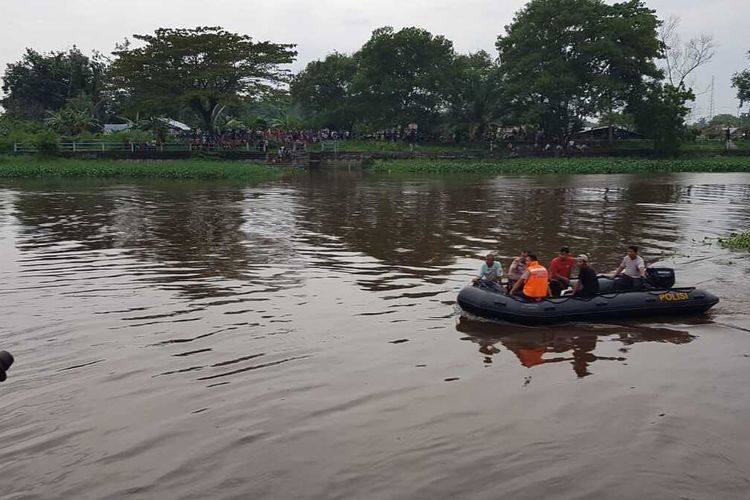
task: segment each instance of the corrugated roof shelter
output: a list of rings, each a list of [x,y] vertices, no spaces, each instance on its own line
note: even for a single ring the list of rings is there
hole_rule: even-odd
[[[577,139],[602,140],[609,140],[609,126],[604,126],[602,127],[596,127],[583,130],[573,136]],[[643,139],[644,136],[638,133],[619,127],[613,127],[613,138],[617,140],[638,139]]]

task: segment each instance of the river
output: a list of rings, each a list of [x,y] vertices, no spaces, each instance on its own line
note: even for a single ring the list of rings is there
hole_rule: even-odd
[[[5,499],[108,498],[430,499],[565,498],[746,498],[750,491],[750,320],[750,255],[723,249],[711,239],[750,227],[750,174],[603,175],[542,177],[408,177],[368,175],[358,171],[328,170],[256,187],[228,183],[0,180],[0,349],[12,351],[17,361],[0,387],[0,496]],[[497,252],[506,270],[512,257],[525,248],[537,251],[546,265],[562,244],[588,254],[597,272],[612,272],[631,243],[640,245],[645,261],[675,267],[678,285],[699,285],[716,293],[722,301],[705,317],[534,327],[503,325],[460,316],[454,299],[489,250]]]

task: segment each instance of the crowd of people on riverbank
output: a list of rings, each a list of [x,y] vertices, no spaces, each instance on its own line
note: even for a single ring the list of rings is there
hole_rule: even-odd
[[[580,254],[576,258],[572,257],[568,246],[560,248],[559,254],[551,262],[548,269],[541,265],[536,254],[525,250],[513,260],[508,270],[507,292],[512,295],[517,295],[533,300],[540,300],[547,297],[557,297],[563,295],[583,297],[592,297],[599,293],[598,275],[590,264],[588,255]],[[616,290],[641,289],[646,282],[646,266],[642,257],[638,255],[638,246],[632,245],[627,248],[627,254],[612,276]],[[488,254],[473,281],[485,280],[500,282],[503,276],[503,269],[501,263],[495,259],[495,254]],[[571,277],[574,269],[578,269],[577,280],[573,281]]]
[[[191,144],[194,149],[210,149],[214,148],[229,149],[244,149],[248,148],[259,151],[267,151],[272,147],[282,147],[288,150],[294,150],[305,151],[308,145],[330,140],[337,141],[351,140],[354,136],[349,130],[332,130],[327,128],[317,129],[291,129],[287,130],[278,128],[252,129],[238,129],[228,129],[218,134],[213,134],[197,129],[180,134],[178,138]]]

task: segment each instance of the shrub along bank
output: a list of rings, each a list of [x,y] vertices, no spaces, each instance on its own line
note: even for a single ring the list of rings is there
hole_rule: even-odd
[[[530,175],[651,173],[688,172],[750,172],[750,157],[708,157],[704,158],[672,159],[606,158],[523,158],[503,160],[468,160],[414,159],[381,160],[373,161],[368,167],[374,171],[397,173],[440,173]]]
[[[296,169],[281,167],[274,167],[257,163],[198,160],[136,161],[61,159],[51,159],[36,157],[0,157],[0,178],[83,178],[87,177],[106,178],[150,178],[173,179],[196,179],[217,180],[221,179],[242,180],[253,182],[268,181],[294,175]]]

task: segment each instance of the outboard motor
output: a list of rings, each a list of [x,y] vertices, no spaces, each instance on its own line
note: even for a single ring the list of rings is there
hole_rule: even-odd
[[[672,268],[648,267],[646,271],[647,280],[650,285],[657,289],[668,289],[674,286],[675,282],[675,274]]]
[[[5,381],[7,377],[6,372],[14,362],[14,359],[12,355],[6,351],[0,351],[0,382]]]

